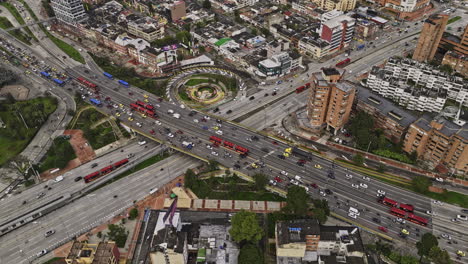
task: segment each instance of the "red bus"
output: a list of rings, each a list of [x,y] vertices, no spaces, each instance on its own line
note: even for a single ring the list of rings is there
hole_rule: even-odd
[[[156,115],[153,111],[147,110],[145,112],[147,116],[154,118],[156,117]]]
[[[145,106],[146,108],[147,109],[154,112],[155,109],[152,105],[148,104]]]
[[[301,87],[296,88],[296,93],[300,93],[304,91],[306,88],[305,86],[301,86]]]
[[[410,212],[412,213],[414,210],[414,206],[412,205],[400,203],[399,206],[399,208],[405,211]]]
[[[242,147],[238,145],[237,145],[235,149],[236,151],[237,152],[238,152],[245,155],[248,154],[249,150],[246,148]]]
[[[412,222],[423,226],[427,226],[428,222],[428,220],[422,217],[415,215],[411,213],[409,213],[407,219],[407,220]]]
[[[390,211],[390,214],[394,215],[401,218],[405,218],[406,216],[406,212],[403,210],[399,209],[395,207],[392,207]]]
[[[385,197],[381,199],[380,198],[378,202],[388,206],[397,207],[398,203],[395,201],[391,199]]]
[[[343,67],[350,63],[351,61],[351,59],[349,58],[346,59],[340,62],[335,65],[337,67]]]
[[[225,140],[223,144],[224,144],[225,147],[232,149],[234,149],[234,144],[231,142]]]
[[[86,183],[88,183],[96,179],[100,176],[100,172],[99,171],[95,171],[97,172],[94,172],[84,177],[85,184]]]
[[[140,101],[136,101],[136,105],[143,107],[145,107],[145,103]]]
[[[133,110],[138,110],[139,106],[135,104],[131,103],[133,104],[130,104],[130,108]]]
[[[307,90],[310,86],[312,84],[310,83],[306,83],[305,86]]]
[[[91,82],[80,76],[80,77],[77,78],[77,81],[82,84],[94,90],[95,91],[97,91],[97,85]]]
[[[117,168],[118,168],[126,164],[127,162],[128,164],[128,159],[124,159],[120,161],[119,161],[115,163],[114,162],[114,167]]]
[[[210,139],[211,142],[215,144],[219,145],[221,144],[223,140],[222,139],[215,136],[211,136]]]
[[[106,167],[105,167],[100,170],[101,173],[104,174],[111,172],[113,170],[113,166],[111,165]]]

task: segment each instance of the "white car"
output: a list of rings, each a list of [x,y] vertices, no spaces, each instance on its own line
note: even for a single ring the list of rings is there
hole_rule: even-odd
[[[348,216],[354,219],[357,219],[357,215],[350,212],[349,211]]]
[[[366,176],[362,176],[364,177],[361,179],[368,181],[370,181],[370,178]]]
[[[326,195],[326,193],[325,192],[321,190],[320,193],[321,196],[325,197]]]
[[[210,117],[205,115],[204,118],[204,119],[209,120],[210,120]]]
[[[363,183],[360,183],[360,187],[366,189],[368,188],[368,185]]]
[[[44,249],[35,255],[37,256],[35,257],[40,257],[45,255],[45,253],[46,255],[48,251],[45,249]]]
[[[217,130],[215,133],[219,135],[223,135],[223,132],[221,130]]]
[[[433,203],[439,205],[443,205],[443,203],[442,202],[437,200],[433,200]]]
[[[277,185],[277,182],[273,180],[269,180],[269,184],[275,186]]]
[[[162,123],[158,120],[156,120],[155,123],[157,125],[162,125]]]
[[[353,178],[354,177],[350,174],[346,174],[345,176],[346,180],[347,178],[348,180]]]
[[[198,119],[194,119],[193,122],[198,123],[199,123],[199,120]]]
[[[61,175],[57,177],[56,177],[54,181],[57,183],[63,180],[65,178]]]
[[[216,156],[220,155],[215,151],[212,151],[211,154],[215,156]]]
[[[426,211],[426,214],[431,215],[435,215],[435,213],[431,211],[427,210],[429,211]]]
[[[207,144],[206,146],[208,150],[209,148],[210,150],[214,148],[212,146]]]
[[[440,177],[437,177],[435,180],[442,183],[443,181],[444,183],[444,179]]]
[[[171,138],[175,137],[174,136],[174,134],[170,133],[169,132],[167,136]]]
[[[289,173],[285,171],[281,171],[281,174],[287,176],[288,174]]]
[[[405,224],[406,222],[407,221],[401,218],[396,218],[396,221],[402,224]]]
[[[468,220],[468,217],[465,215],[457,215],[457,219],[458,219],[466,221]]]
[[[441,237],[446,239],[451,240],[451,236],[448,234],[444,233],[440,235],[442,236]]]
[[[290,182],[295,185],[299,185],[299,182],[293,179],[291,179]]]
[[[148,142],[144,141],[139,141],[138,144],[140,145],[144,145]]]
[[[142,124],[138,122],[137,121],[136,125],[141,128],[142,126]]]
[[[378,189],[380,190],[377,190],[378,195],[381,196],[385,196],[386,192],[382,190]]]
[[[359,185],[357,184],[351,184],[351,187],[358,189],[359,189]]]

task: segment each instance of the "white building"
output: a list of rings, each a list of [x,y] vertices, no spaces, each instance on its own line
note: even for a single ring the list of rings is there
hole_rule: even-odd
[[[80,22],[84,21],[86,18],[86,14],[83,6],[81,0],[51,0],[51,6],[54,12],[56,17],[60,22],[65,23],[71,25],[75,25]]]
[[[449,75],[442,72],[433,67],[410,59],[390,58],[383,69],[374,66],[368,78],[367,83],[369,88],[383,96],[392,99],[408,109],[412,110],[434,112],[440,112],[445,104],[446,99],[451,99],[462,103],[468,107],[468,84],[464,83],[462,78]]]

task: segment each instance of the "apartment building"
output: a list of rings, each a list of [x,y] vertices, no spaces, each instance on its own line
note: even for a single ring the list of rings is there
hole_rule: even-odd
[[[116,244],[112,241],[106,242],[100,242],[97,244],[89,244],[85,242],[74,241],[74,242],[65,260],[66,264],[99,264],[103,263],[110,264],[119,264],[120,253]]]
[[[320,9],[327,10],[327,11],[336,10],[342,11],[344,12],[349,11],[354,9],[356,5],[356,0],[312,0]]]
[[[417,45],[413,54],[413,60],[421,62],[426,62],[431,61],[434,57],[439,45],[441,39],[448,21],[449,16],[446,14],[434,14],[425,20]]]
[[[344,263],[363,264],[367,263],[367,255],[365,254],[363,245],[358,228],[349,226],[328,226],[320,225],[316,219],[298,219],[300,220],[284,221],[277,222],[275,228],[276,252],[276,259],[278,264],[301,263],[319,263],[323,264],[340,263]]]
[[[443,165],[450,169],[455,173],[460,174],[464,174],[468,173],[468,124],[458,125],[444,118],[432,119],[429,115],[425,115],[410,126],[404,140],[403,150],[409,153],[416,152],[419,158],[424,160],[434,167],[438,165]]]
[[[391,101],[380,96],[363,87],[359,86],[358,85],[356,95],[356,102],[355,106],[357,111],[363,111],[374,117],[374,124],[376,128],[380,128],[388,139],[397,144],[403,137],[410,125],[418,119],[415,116],[406,111],[402,110]]]
[[[426,13],[431,7],[430,0],[417,0],[413,1],[399,0],[378,0],[376,2],[385,7],[389,10],[396,15],[397,18],[402,19],[409,20],[413,20],[422,16],[426,14]]]
[[[305,37],[299,40],[298,44],[298,48],[299,52],[307,55],[310,56],[315,59],[320,59],[330,54],[330,44],[327,42],[319,38]]]
[[[462,55],[458,53],[452,51],[448,51],[444,56],[443,61],[442,59],[442,64],[451,66],[452,69],[466,77],[468,77],[468,55]]]
[[[367,84],[371,90],[387,98],[394,100],[407,109],[419,111],[440,112],[445,104],[446,99],[450,99],[468,106],[468,84],[460,77],[453,76],[440,71],[435,67],[409,59],[405,59],[397,57],[391,57],[387,62],[383,68],[373,67],[368,77]]]
[[[464,76],[468,76],[468,26],[467,24],[461,36],[456,36],[445,31],[440,42],[439,47],[440,48],[448,50],[444,56],[442,64],[450,65],[453,69]]]
[[[73,26],[77,24],[86,20],[86,14],[81,0],[52,0],[50,4],[55,14],[55,17],[61,22]]]
[[[184,1],[177,1],[169,5],[170,15],[171,15],[171,19],[173,22],[177,21],[186,16],[186,5]]]
[[[128,32],[133,35],[144,39],[149,42],[159,39],[163,38],[165,33],[165,26],[164,28],[165,23],[161,22],[149,17],[142,17],[132,21],[128,21]]]
[[[345,15],[340,15],[322,23],[320,27],[320,38],[330,44],[330,52],[341,50],[349,46],[353,36],[355,25],[355,19],[349,16]]]
[[[319,134],[325,128],[335,134],[345,125],[349,118],[355,95],[356,90],[353,84],[348,82],[343,81],[344,70],[332,68],[322,68],[321,72],[312,73],[312,82],[311,87],[309,90],[309,96],[307,106],[307,113],[312,131]]]

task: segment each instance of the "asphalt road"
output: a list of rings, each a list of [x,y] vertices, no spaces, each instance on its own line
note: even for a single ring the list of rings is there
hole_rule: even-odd
[[[186,169],[196,167],[201,162],[183,154],[176,154],[164,160],[146,168],[112,184],[101,188],[86,196],[39,219],[36,223],[29,224],[23,228],[10,233],[0,238],[0,263],[39,263],[54,256],[50,254],[36,260],[36,254],[44,249],[51,250],[69,241],[73,237],[84,233],[99,225],[106,223],[116,215],[123,213],[136,200],[140,200],[147,196],[152,188],[160,188],[175,177],[184,173]],[[55,234],[46,238],[44,233],[50,230],[55,230]]]

